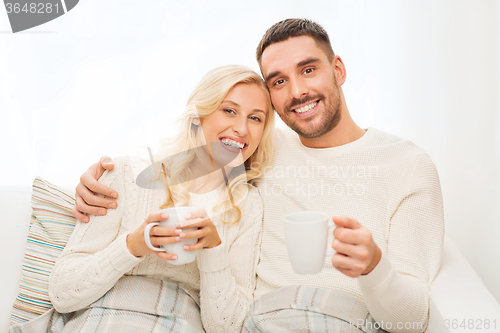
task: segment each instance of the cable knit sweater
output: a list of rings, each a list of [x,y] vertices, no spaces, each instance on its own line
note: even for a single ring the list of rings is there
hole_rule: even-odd
[[[365,302],[373,318],[379,322],[392,322],[391,332],[424,331],[427,323],[429,304],[429,288],[440,267],[444,237],[444,225],[443,204],[439,180],[435,166],[424,151],[408,141],[370,127],[361,138],[348,144],[332,148],[314,149],[303,146],[295,132],[286,128],[275,130],[275,163],[257,184],[264,202],[264,218],[258,276],[255,297],[286,285],[304,285],[344,291]],[[327,257],[322,271],[315,275],[299,275],[294,272],[289,262],[284,235],[283,218],[286,214],[302,210],[316,210],[332,215],[345,215],[355,218],[370,230],[374,240],[382,252],[382,258],[374,270],[367,275],[356,278],[347,277],[335,269],[331,263],[333,232],[329,232]],[[422,323],[422,329],[397,329],[397,322]]]
[[[241,206],[242,218],[239,223],[232,225],[223,224],[211,209],[217,201],[219,188],[206,194],[192,194],[189,205],[204,208],[216,226],[222,242],[218,247],[198,251],[196,260],[192,263],[184,265],[174,265],[153,255],[137,258],[128,251],[126,243],[126,236],[140,226],[149,214],[159,210],[166,198],[166,191],[142,189],[135,184],[135,176],[149,164],[138,159],[124,158],[116,158],[114,170],[105,172],[99,181],[117,191],[119,195],[117,209],[108,210],[107,216],[92,216],[89,223],[78,223],[65,249],[54,267],[49,284],[49,295],[56,310],[62,313],[76,311],[85,307],[103,296],[124,275],[139,275],[179,283],[200,305],[203,324],[207,332],[227,332],[240,331],[255,289],[255,275],[262,224],[262,201],[257,189],[249,186],[248,196]]]

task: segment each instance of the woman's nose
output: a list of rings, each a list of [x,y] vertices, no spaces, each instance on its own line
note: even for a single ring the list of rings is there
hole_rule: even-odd
[[[243,136],[247,134],[248,132],[248,126],[246,118],[242,118],[236,120],[232,127],[233,130],[241,136]]]

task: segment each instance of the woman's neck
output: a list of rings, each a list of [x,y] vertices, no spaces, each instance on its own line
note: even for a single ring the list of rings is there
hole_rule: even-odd
[[[202,175],[192,180],[190,185],[188,189],[189,192],[194,193],[201,194],[209,192],[215,189],[226,182],[227,175],[232,171],[232,167],[226,166],[224,169],[225,175],[223,174],[222,169],[220,169],[207,173],[207,170],[212,170],[211,166],[207,166],[207,161],[199,161],[196,156],[190,167],[193,175]]]

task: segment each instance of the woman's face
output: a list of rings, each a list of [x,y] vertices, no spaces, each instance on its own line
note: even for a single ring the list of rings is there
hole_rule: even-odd
[[[208,145],[210,156],[220,165],[231,166],[233,167],[241,164],[249,158],[255,151],[261,140],[264,128],[264,125],[268,110],[268,103],[266,93],[256,84],[239,83],[231,89],[219,107],[211,114],[200,119],[201,124],[198,128],[196,140],[199,145]]]

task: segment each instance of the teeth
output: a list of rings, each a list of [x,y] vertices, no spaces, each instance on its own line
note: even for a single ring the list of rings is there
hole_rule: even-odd
[[[316,106],[317,102],[314,102],[310,104],[294,110],[295,112],[299,113],[303,113],[309,111]]]
[[[229,139],[225,138],[221,140],[223,143],[231,147],[239,149],[244,149],[242,148],[246,145],[243,143],[242,143]]]

